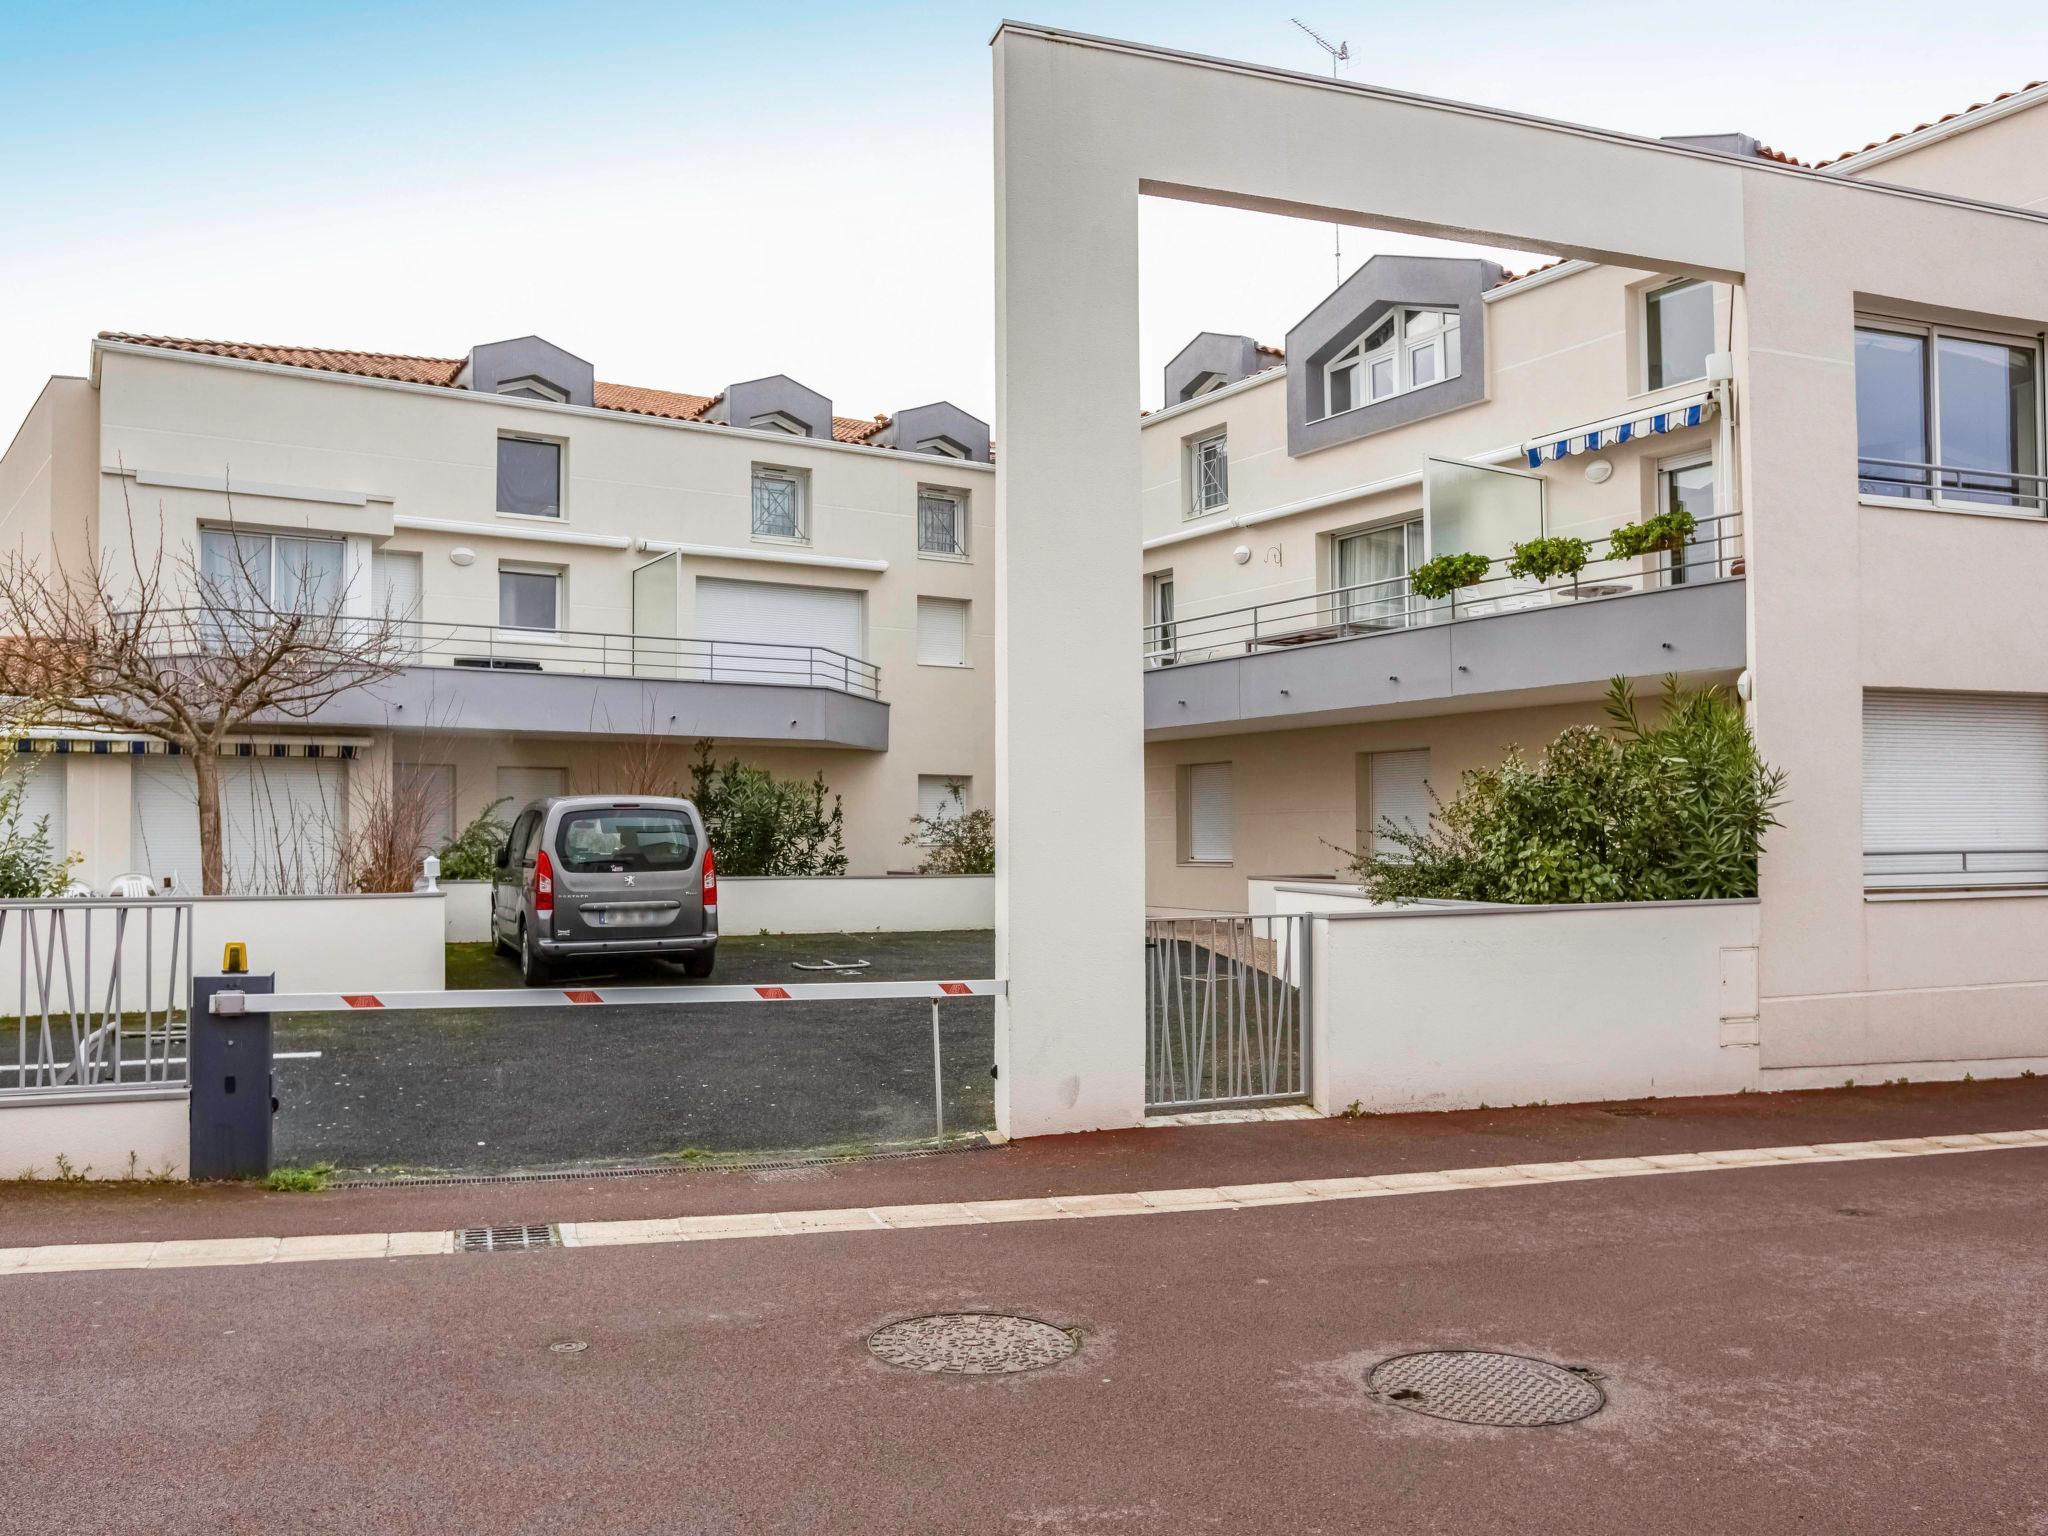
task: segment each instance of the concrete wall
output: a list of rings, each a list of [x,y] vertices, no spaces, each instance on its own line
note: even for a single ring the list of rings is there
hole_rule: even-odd
[[[1398,908],[1319,919],[1313,924],[1313,1100],[1331,1114],[1355,1102],[1375,1112],[1733,1092],[1758,1082],[1754,1015],[1758,908],[1754,902],[1653,904],[1575,908]]]
[[[0,1103],[0,1179],[59,1177],[58,1158],[63,1158],[70,1175],[98,1179],[186,1177],[190,1145],[188,1099],[183,1089]]]

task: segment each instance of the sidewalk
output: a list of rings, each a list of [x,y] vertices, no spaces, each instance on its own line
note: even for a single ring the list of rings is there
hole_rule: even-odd
[[[286,1237],[539,1223],[589,1222],[1116,1193],[1646,1155],[2032,1129],[2048,1125],[2048,1078],[1800,1093],[1123,1131],[1034,1140],[985,1151],[789,1169],[709,1169],[599,1178],[342,1190],[316,1195],[281,1195],[246,1187],[0,1184],[0,1247],[244,1237]]]

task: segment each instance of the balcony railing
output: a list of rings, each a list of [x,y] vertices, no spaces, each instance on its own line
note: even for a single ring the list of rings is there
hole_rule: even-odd
[[[1582,603],[1745,574],[1738,516],[1700,519],[1690,540],[1678,552],[1618,558],[1607,555],[1608,537],[1589,540],[1589,562],[1581,574],[1541,582],[1507,574],[1508,557],[1494,557],[1485,578],[1440,600],[1414,594],[1407,575],[1334,588],[1261,604],[1155,622],[1143,627],[1144,659],[1147,666],[1160,666],[1354,639],[1378,634],[1552,606]]]
[[[494,625],[320,614],[315,621],[322,644],[345,644],[352,630],[366,637],[390,624],[395,644],[378,650],[394,650],[408,664],[468,670],[821,688],[879,700],[879,666],[827,647],[766,641],[713,640],[566,630],[540,630]],[[280,621],[275,614],[211,609],[165,611],[152,621],[164,650],[217,650]]]

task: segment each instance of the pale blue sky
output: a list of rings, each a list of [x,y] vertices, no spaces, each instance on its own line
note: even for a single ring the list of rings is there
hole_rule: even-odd
[[[966,4],[448,3],[13,4],[0,21],[0,443],[51,372],[83,372],[90,334],[100,328],[456,355],[473,343],[534,330],[594,361],[602,379],[707,392],[764,372],[791,372],[857,416],[946,396],[983,415],[992,411],[988,39],[1005,8]],[[1353,46],[1349,78],[1651,134],[1745,130],[1803,158],[1831,155],[2048,74],[2048,28],[2037,5],[1958,0],[1930,31],[1926,6],[1738,0],[1715,7],[1400,2],[1126,3],[1017,6],[1023,19],[1301,69],[1326,67],[1291,15]],[[1156,398],[1158,366],[1196,329],[1247,330],[1274,341],[1332,282],[1327,228],[1158,204],[1147,208],[1143,399]],[[1347,233],[1347,267],[1389,241]]]

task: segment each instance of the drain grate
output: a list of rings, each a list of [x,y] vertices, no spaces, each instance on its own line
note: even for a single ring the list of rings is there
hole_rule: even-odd
[[[1382,1400],[1410,1412],[1461,1423],[1497,1427],[1536,1427],[1566,1424],[1589,1417],[1606,1405],[1605,1395],[1589,1371],[1511,1354],[1474,1351],[1434,1351],[1398,1356],[1381,1362],[1368,1374],[1367,1388]]]
[[[455,1235],[457,1252],[482,1253],[527,1250],[560,1246],[559,1234],[554,1226],[543,1224],[522,1225],[458,1229]]]
[[[903,1320],[880,1329],[868,1339],[869,1350],[883,1362],[911,1370],[960,1374],[995,1374],[1025,1371],[1055,1365],[1071,1357],[1079,1347],[1078,1334],[1038,1320],[1015,1315],[970,1313],[933,1315]]]

